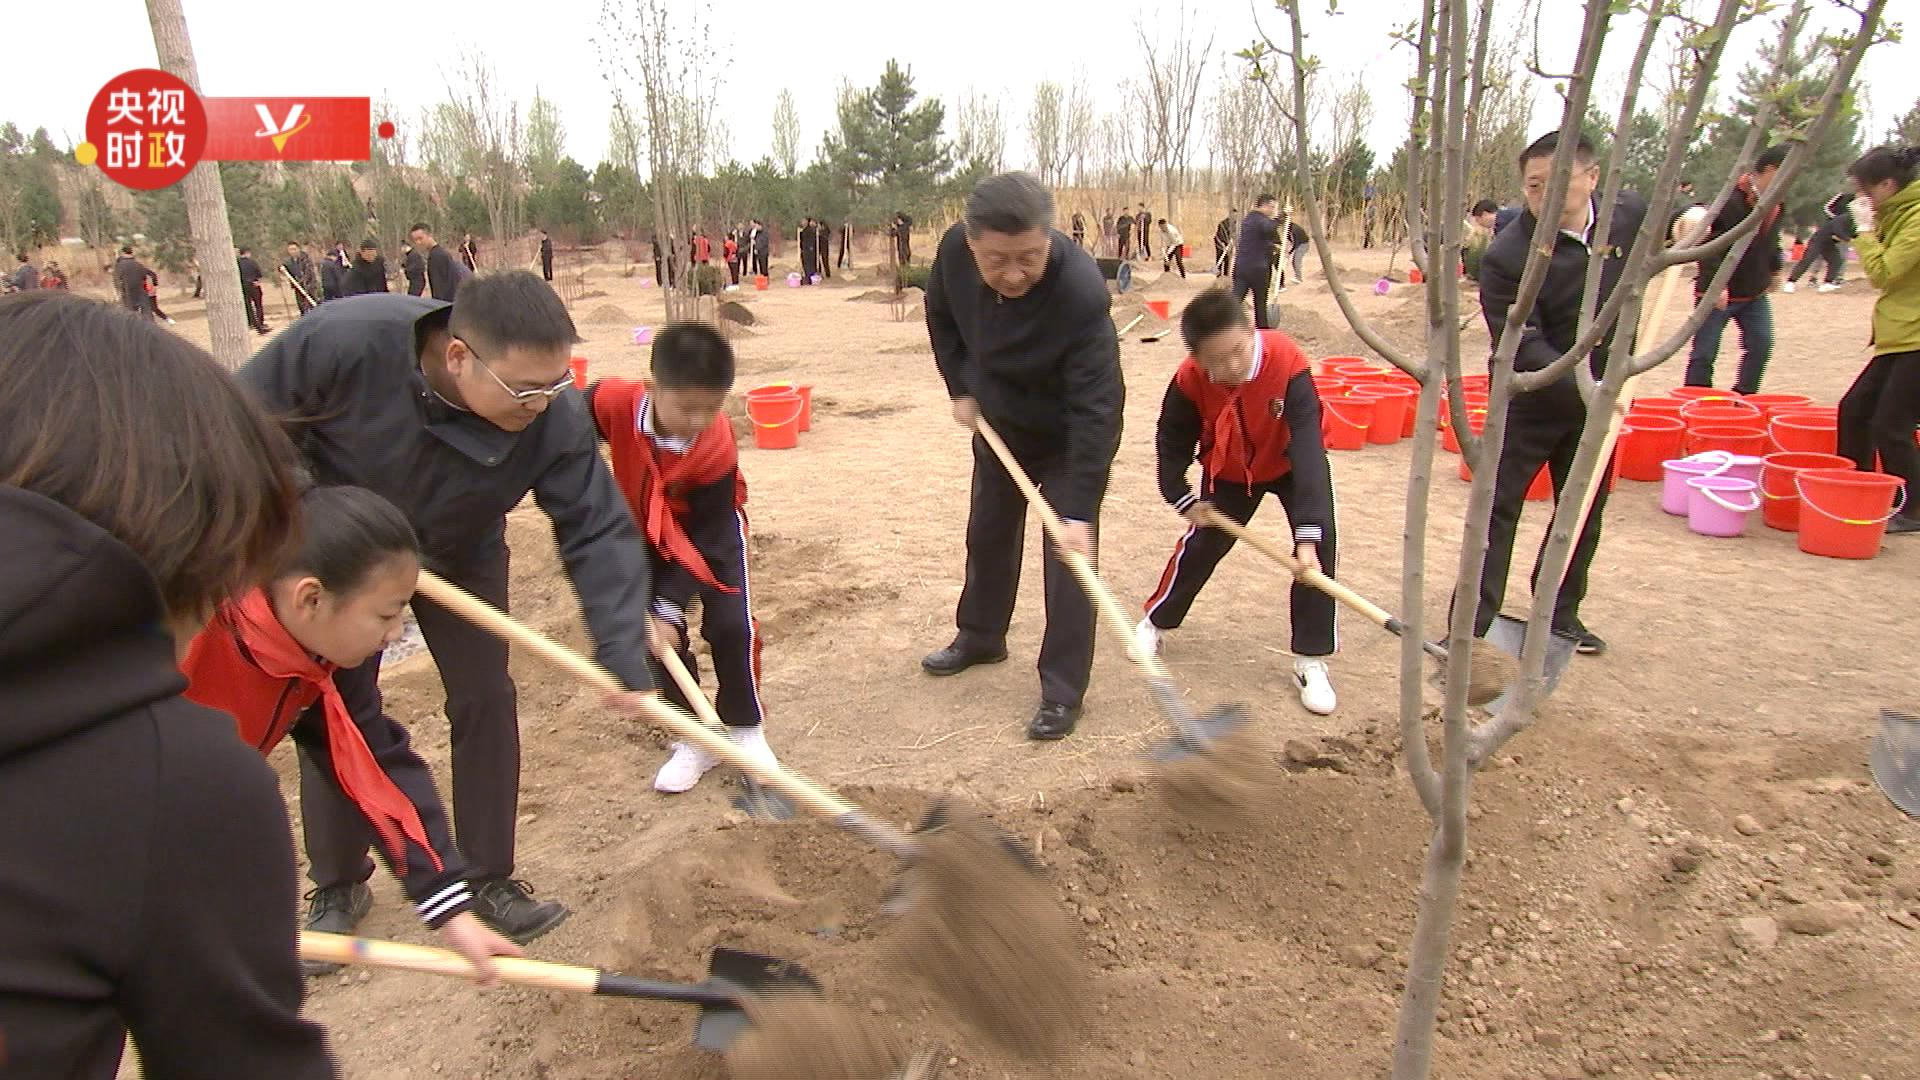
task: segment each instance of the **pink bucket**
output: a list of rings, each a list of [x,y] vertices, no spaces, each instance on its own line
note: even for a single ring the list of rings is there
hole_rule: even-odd
[[[1694,476],[1686,481],[1689,490],[1687,515],[1690,529],[1697,534],[1715,537],[1738,537],[1744,533],[1749,516],[1760,507],[1761,499],[1755,482],[1725,475]]]
[[[1688,516],[1691,490],[1687,485],[1688,480],[1701,477],[1720,476],[1728,469],[1730,455],[1718,454],[1671,460],[1663,463],[1663,480],[1661,506],[1664,512],[1676,516]]]

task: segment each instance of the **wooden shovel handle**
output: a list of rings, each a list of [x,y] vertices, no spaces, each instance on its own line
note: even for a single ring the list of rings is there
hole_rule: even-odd
[[[655,651],[656,656],[689,703],[695,716],[710,729],[724,733],[724,725],[710,701],[675,650],[668,648]]]
[[[639,700],[646,717],[677,737],[695,745],[817,815],[829,819],[901,858],[911,858],[917,849],[912,839],[895,827],[871,817],[854,804],[779,765],[771,765],[740,750],[729,738],[707,727],[652,694]],[[624,693],[628,689],[606,668],[545,636],[434,573],[423,569],[418,582],[418,592],[472,623],[570,673],[605,693]]]
[[[1589,486],[1570,528],[1576,539],[1583,529],[1598,492],[1607,481],[1605,472],[1610,463],[1640,375],[1630,375],[1623,383],[1614,404],[1599,453],[1601,473]],[[1663,273],[1658,294],[1653,304],[1644,310],[1636,331],[1635,344],[1642,340],[1663,321],[1679,282],[1683,266],[1674,264]],[[1627,356],[1619,357],[1616,362],[1626,363],[1630,361],[1633,350],[1629,348]]]
[[[1090,560],[1065,546],[1065,525],[991,426],[982,418],[975,421],[977,433],[999,459],[1006,471],[1039,515],[1045,530],[1054,543],[1060,558],[1076,577],[1110,629],[1125,645],[1128,656],[1150,679],[1163,682],[1170,681],[1170,674],[1158,657],[1140,650],[1130,620],[1117,600],[1099,577]]]
[[[465,957],[449,950],[390,941],[302,930],[299,937],[299,958],[305,961],[379,967],[471,979],[474,969]],[[510,957],[494,957],[493,964],[499,980],[513,984],[576,993],[594,993],[600,974],[597,969]]]
[[[1216,510],[1212,517],[1213,526],[1250,545],[1263,555],[1283,567],[1300,580],[1323,592],[1397,636],[1404,636],[1405,628],[1400,619],[1319,570],[1309,568],[1292,554],[1269,538],[1246,527]],[[1433,642],[1422,642],[1423,650],[1443,660],[1447,658],[1447,649]]]

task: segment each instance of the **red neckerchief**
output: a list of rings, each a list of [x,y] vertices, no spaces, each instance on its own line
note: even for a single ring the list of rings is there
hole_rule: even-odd
[[[1750,211],[1757,205],[1760,195],[1754,175],[1750,173],[1743,175],[1736,185],[1745,197]],[[1782,212],[1783,204],[1777,203],[1771,209],[1759,228],[1762,233],[1769,229]]]
[[[687,570],[701,584],[732,595],[737,589],[720,583],[680,522],[689,509],[684,492],[713,482],[737,466],[737,453],[728,421],[723,414],[695,439],[684,454],[658,448],[638,424],[649,403],[638,384],[609,378],[600,382],[594,396],[596,419],[615,449],[616,472],[638,473],[630,476],[618,475],[640,528],[655,551]],[[744,491],[736,478],[736,509],[744,500]],[[637,470],[619,468],[624,461],[638,466]]]
[[[389,860],[396,874],[405,876],[403,836],[428,853],[436,870],[442,869],[414,805],[378,764],[334,683],[332,665],[311,656],[282,625],[263,589],[257,588],[238,601],[225,605],[222,613],[238,633],[256,669],[274,678],[299,680],[320,692],[334,774],[346,796],[364,813],[393,857]]]

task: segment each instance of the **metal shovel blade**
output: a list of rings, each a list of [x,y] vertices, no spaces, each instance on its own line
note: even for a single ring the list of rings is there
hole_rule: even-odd
[[[798,812],[791,802],[773,790],[742,773],[739,774],[740,788],[729,800],[731,805],[751,819],[781,822],[793,820]]]
[[[800,993],[819,997],[822,988],[813,976],[793,962],[773,957],[725,948],[716,948],[710,958],[708,982],[737,990],[742,999],[778,993]],[[729,1005],[706,1005],[701,1008],[694,1038],[696,1046],[712,1051],[723,1051],[737,1039],[751,1023],[742,1004]]]
[[[1577,648],[1577,640],[1557,632],[1551,632],[1548,639],[1544,671],[1545,693],[1550,695],[1557,687]],[[1521,655],[1528,627],[1527,621],[1497,614],[1485,638],[1497,648],[1517,660]],[[1484,706],[1489,711],[1497,713],[1511,694],[1511,688]]]
[[[1910,816],[1920,818],[1920,716],[1883,709],[1880,713],[1883,729],[1872,739],[1870,753],[1870,769],[1875,782],[1894,805]]]
[[[1252,722],[1250,712],[1245,704],[1223,704],[1215,707],[1207,716],[1183,724],[1176,735],[1155,745],[1148,752],[1149,759],[1158,764],[1165,764],[1204,753],[1211,744]]]

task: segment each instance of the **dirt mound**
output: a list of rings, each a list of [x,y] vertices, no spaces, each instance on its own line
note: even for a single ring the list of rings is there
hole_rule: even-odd
[[[849,301],[859,302],[890,303],[897,299],[908,304],[920,304],[924,296],[923,290],[911,286],[897,293],[891,289],[874,289],[848,297]]]
[[[718,318],[733,323],[739,326],[751,326],[756,324],[758,320],[750,308],[739,302],[729,300],[719,304],[717,310]]]
[[[1276,326],[1297,341],[1310,353],[1344,347],[1354,336],[1344,324],[1337,328],[1319,314],[1304,307],[1282,304],[1275,313]]]
[[[636,319],[625,309],[615,304],[602,304],[587,314],[581,321],[588,323],[613,324],[632,326]]]

